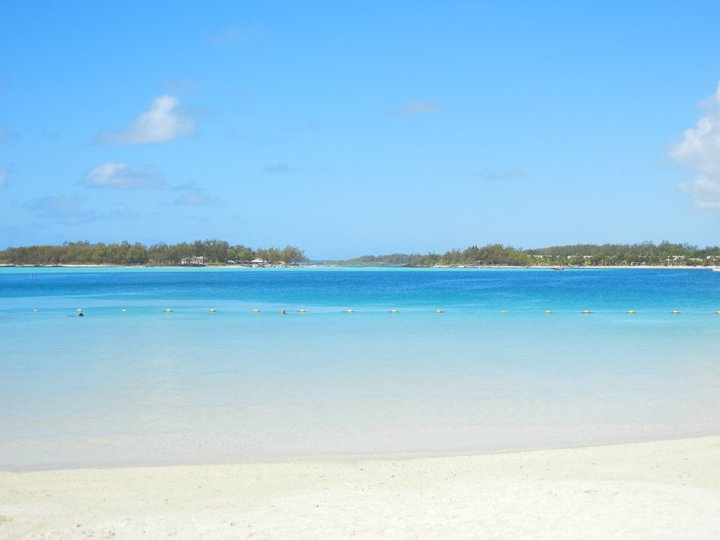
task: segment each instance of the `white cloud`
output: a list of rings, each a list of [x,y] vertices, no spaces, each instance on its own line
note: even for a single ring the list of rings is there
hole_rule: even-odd
[[[90,170],[84,177],[84,183],[89,186],[107,188],[130,189],[159,187],[163,182],[162,176],[157,172],[148,168],[138,168],[132,167],[122,162],[114,163],[108,162],[97,166]]]
[[[4,169],[0,169],[0,189],[4,187],[6,185],[8,177],[9,177],[9,171]]]
[[[670,149],[670,155],[672,159],[694,171],[696,175],[695,179],[682,182],[679,186],[680,190],[692,197],[696,207],[705,210],[720,210],[720,82],[715,94],[706,101],[707,110],[705,115],[698,120],[696,126],[685,131],[682,142]]]
[[[444,108],[442,104],[426,101],[410,100],[394,111],[394,114],[402,116],[432,113],[438,112]]]
[[[150,110],[139,115],[130,127],[118,131],[104,132],[97,136],[98,142],[112,144],[129,144],[162,143],[181,137],[193,134],[195,130],[194,120],[178,111],[180,101],[176,96],[164,95],[154,99]]]

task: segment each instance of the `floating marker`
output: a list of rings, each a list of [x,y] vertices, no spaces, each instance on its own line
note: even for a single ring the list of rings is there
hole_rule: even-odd
[[[674,314],[679,314],[682,313],[678,310],[672,310],[671,313]]]
[[[38,309],[37,308],[33,308],[32,311],[34,312],[38,312]],[[718,313],[720,313],[719,311]]]
[[[501,310],[500,313],[502,314],[506,314],[509,312],[506,310]]]
[[[634,310],[628,310],[627,313],[630,314],[634,314],[637,312]]]
[[[260,313],[260,309],[259,309],[256,308],[252,310],[252,313]]]
[[[442,314],[443,312],[444,311],[440,309],[436,309],[435,312],[437,314]]]
[[[123,308],[122,307],[121,312],[126,312],[128,311],[127,308]]]
[[[585,314],[589,314],[592,312],[589,310],[583,310],[582,313]]]
[[[307,312],[306,311],[305,309],[299,309],[298,312],[299,313],[303,314]]]
[[[397,309],[391,309],[390,312],[391,313],[395,314],[399,312],[398,311]]]
[[[207,310],[209,311],[207,312],[211,313],[215,313],[217,310],[215,308],[211,308]]]
[[[170,313],[174,311],[170,308],[166,308],[164,311],[167,313]]]
[[[353,313],[353,310],[352,309],[349,309],[345,310],[345,313]]]
[[[550,310],[545,310],[546,315],[547,314],[551,314],[553,312]]]
[[[84,310],[82,308],[78,308],[77,307],[76,312],[80,313]]]

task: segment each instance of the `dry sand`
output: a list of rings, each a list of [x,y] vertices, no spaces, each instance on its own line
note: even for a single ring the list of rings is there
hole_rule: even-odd
[[[0,538],[116,538],[391,539],[650,539],[720,539],[720,437],[572,449],[529,451],[502,454],[390,459],[349,457],[231,465],[123,468],[0,473]]]

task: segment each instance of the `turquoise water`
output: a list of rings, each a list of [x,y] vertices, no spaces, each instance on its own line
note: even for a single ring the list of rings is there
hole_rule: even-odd
[[[100,465],[230,462],[312,454],[395,452],[461,452],[606,443],[720,434],[720,314],[720,274],[704,270],[543,270],[285,269],[5,269],[0,273],[0,469],[14,469]]]

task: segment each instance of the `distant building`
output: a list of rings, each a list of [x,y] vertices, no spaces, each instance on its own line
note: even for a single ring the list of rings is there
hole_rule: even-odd
[[[261,258],[257,258],[252,260],[250,264],[254,267],[264,267],[267,265],[267,261]]]
[[[186,258],[181,259],[180,264],[184,266],[206,266],[205,258],[202,256],[198,256],[194,257]]]

